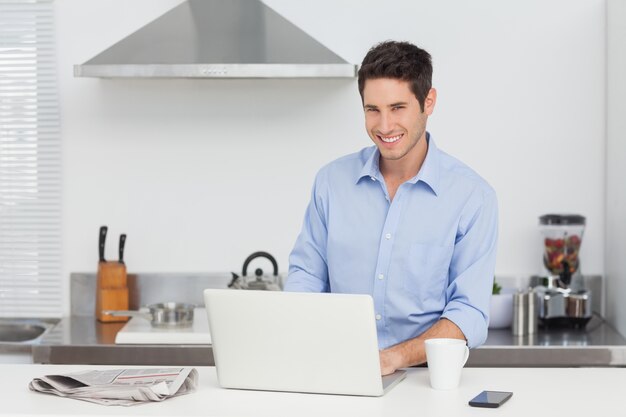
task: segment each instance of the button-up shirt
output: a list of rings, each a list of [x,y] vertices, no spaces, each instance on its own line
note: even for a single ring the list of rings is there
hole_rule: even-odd
[[[494,275],[497,240],[497,202],[495,192],[478,174],[456,159],[437,148],[431,137],[427,133],[428,151],[417,175],[399,186],[392,201],[389,196],[379,165],[380,153],[374,145],[334,161],[322,168],[317,174],[301,232],[290,255],[289,272],[285,287],[287,291],[369,294],[373,297],[379,347],[383,349],[420,335],[441,318],[446,318],[456,324],[464,334],[470,347],[477,347],[486,340],[490,297]]]

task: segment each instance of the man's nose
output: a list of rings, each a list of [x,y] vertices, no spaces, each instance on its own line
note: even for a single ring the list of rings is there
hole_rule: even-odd
[[[386,112],[381,112],[381,116],[379,122],[379,129],[382,134],[392,133],[394,123],[390,114]]]

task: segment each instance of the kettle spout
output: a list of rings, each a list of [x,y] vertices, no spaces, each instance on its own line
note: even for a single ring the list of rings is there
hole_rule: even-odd
[[[228,285],[228,288],[241,289],[242,287],[240,280],[240,278],[236,273],[232,272],[231,271],[232,277],[231,281]]]

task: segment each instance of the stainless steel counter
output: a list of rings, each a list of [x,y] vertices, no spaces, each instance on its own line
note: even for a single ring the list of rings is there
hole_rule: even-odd
[[[585,331],[573,330],[541,330],[534,336],[515,337],[511,334],[510,329],[490,331],[485,346],[472,350],[467,366],[472,367],[561,367],[584,366],[626,366],[626,339],[598,317],[593,317]],[[39,344],[33,346],[33,359],[35,363],[57,364],[77,364],[166,365],[191,366],[214,365],[212,353],[210,345],[116,345],[114,341],[117,332],[124,323],[99,323],[92,317],[75,317],[65,318],[43,338]]]
[[[549,367],[590,366],[626,366],[626,339],[598,316],[594,316],[588,324],[585,330],[565,329],[553,329],[547,330],[539,329],[538,334],[520,337],[513,336],[510,329],[496,330],[490,330],[487,340],[484,345],[472,351],[467,366],[486,367],[503,367],[526,366]]]
[[[211,345],[115,345],[115,336],[124,323],[98,323],[94,317],[95,273],[74,273],[71,277],[71,296],[72,316],[64,319],[37,344],[32,347],[34,362],[50,364],[115,364],[197,366],[214,364]],[[626,366],[626,339],[596,316],[588,323],[586,331],[564,330],[541,330],[533,337],[513,337],[509,329],[490,331],[485,345],[471,352],[467,367],[515,367]],[[228,273],[209,274],[130,274],[128,278],[131,295],[129,305],[133,308],[163,300],[163,293],[178,300],[203,305],[202,290],[206,288],[225,288],[231,277]],[[602,294],[601,277],[589,277],[587,284],[598,294]],[[527,286],[527,282],[502,278],[499,282],[511,288]],[[594,311],[603,312],[602,297],[596,297]]]

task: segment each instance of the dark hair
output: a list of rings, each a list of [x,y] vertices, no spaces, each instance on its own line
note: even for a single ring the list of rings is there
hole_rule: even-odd
[[[390,78],[408,81],[411,89],[420,104],[422,112],[424,109],[425,99],[431,88],[432,80],[432,66],[431,57],[429,53],[408,42],[386,41],[373,46],[365,56],[358,72],[358,86],[360,95],[363,101],[363,90],[367,79]]]

